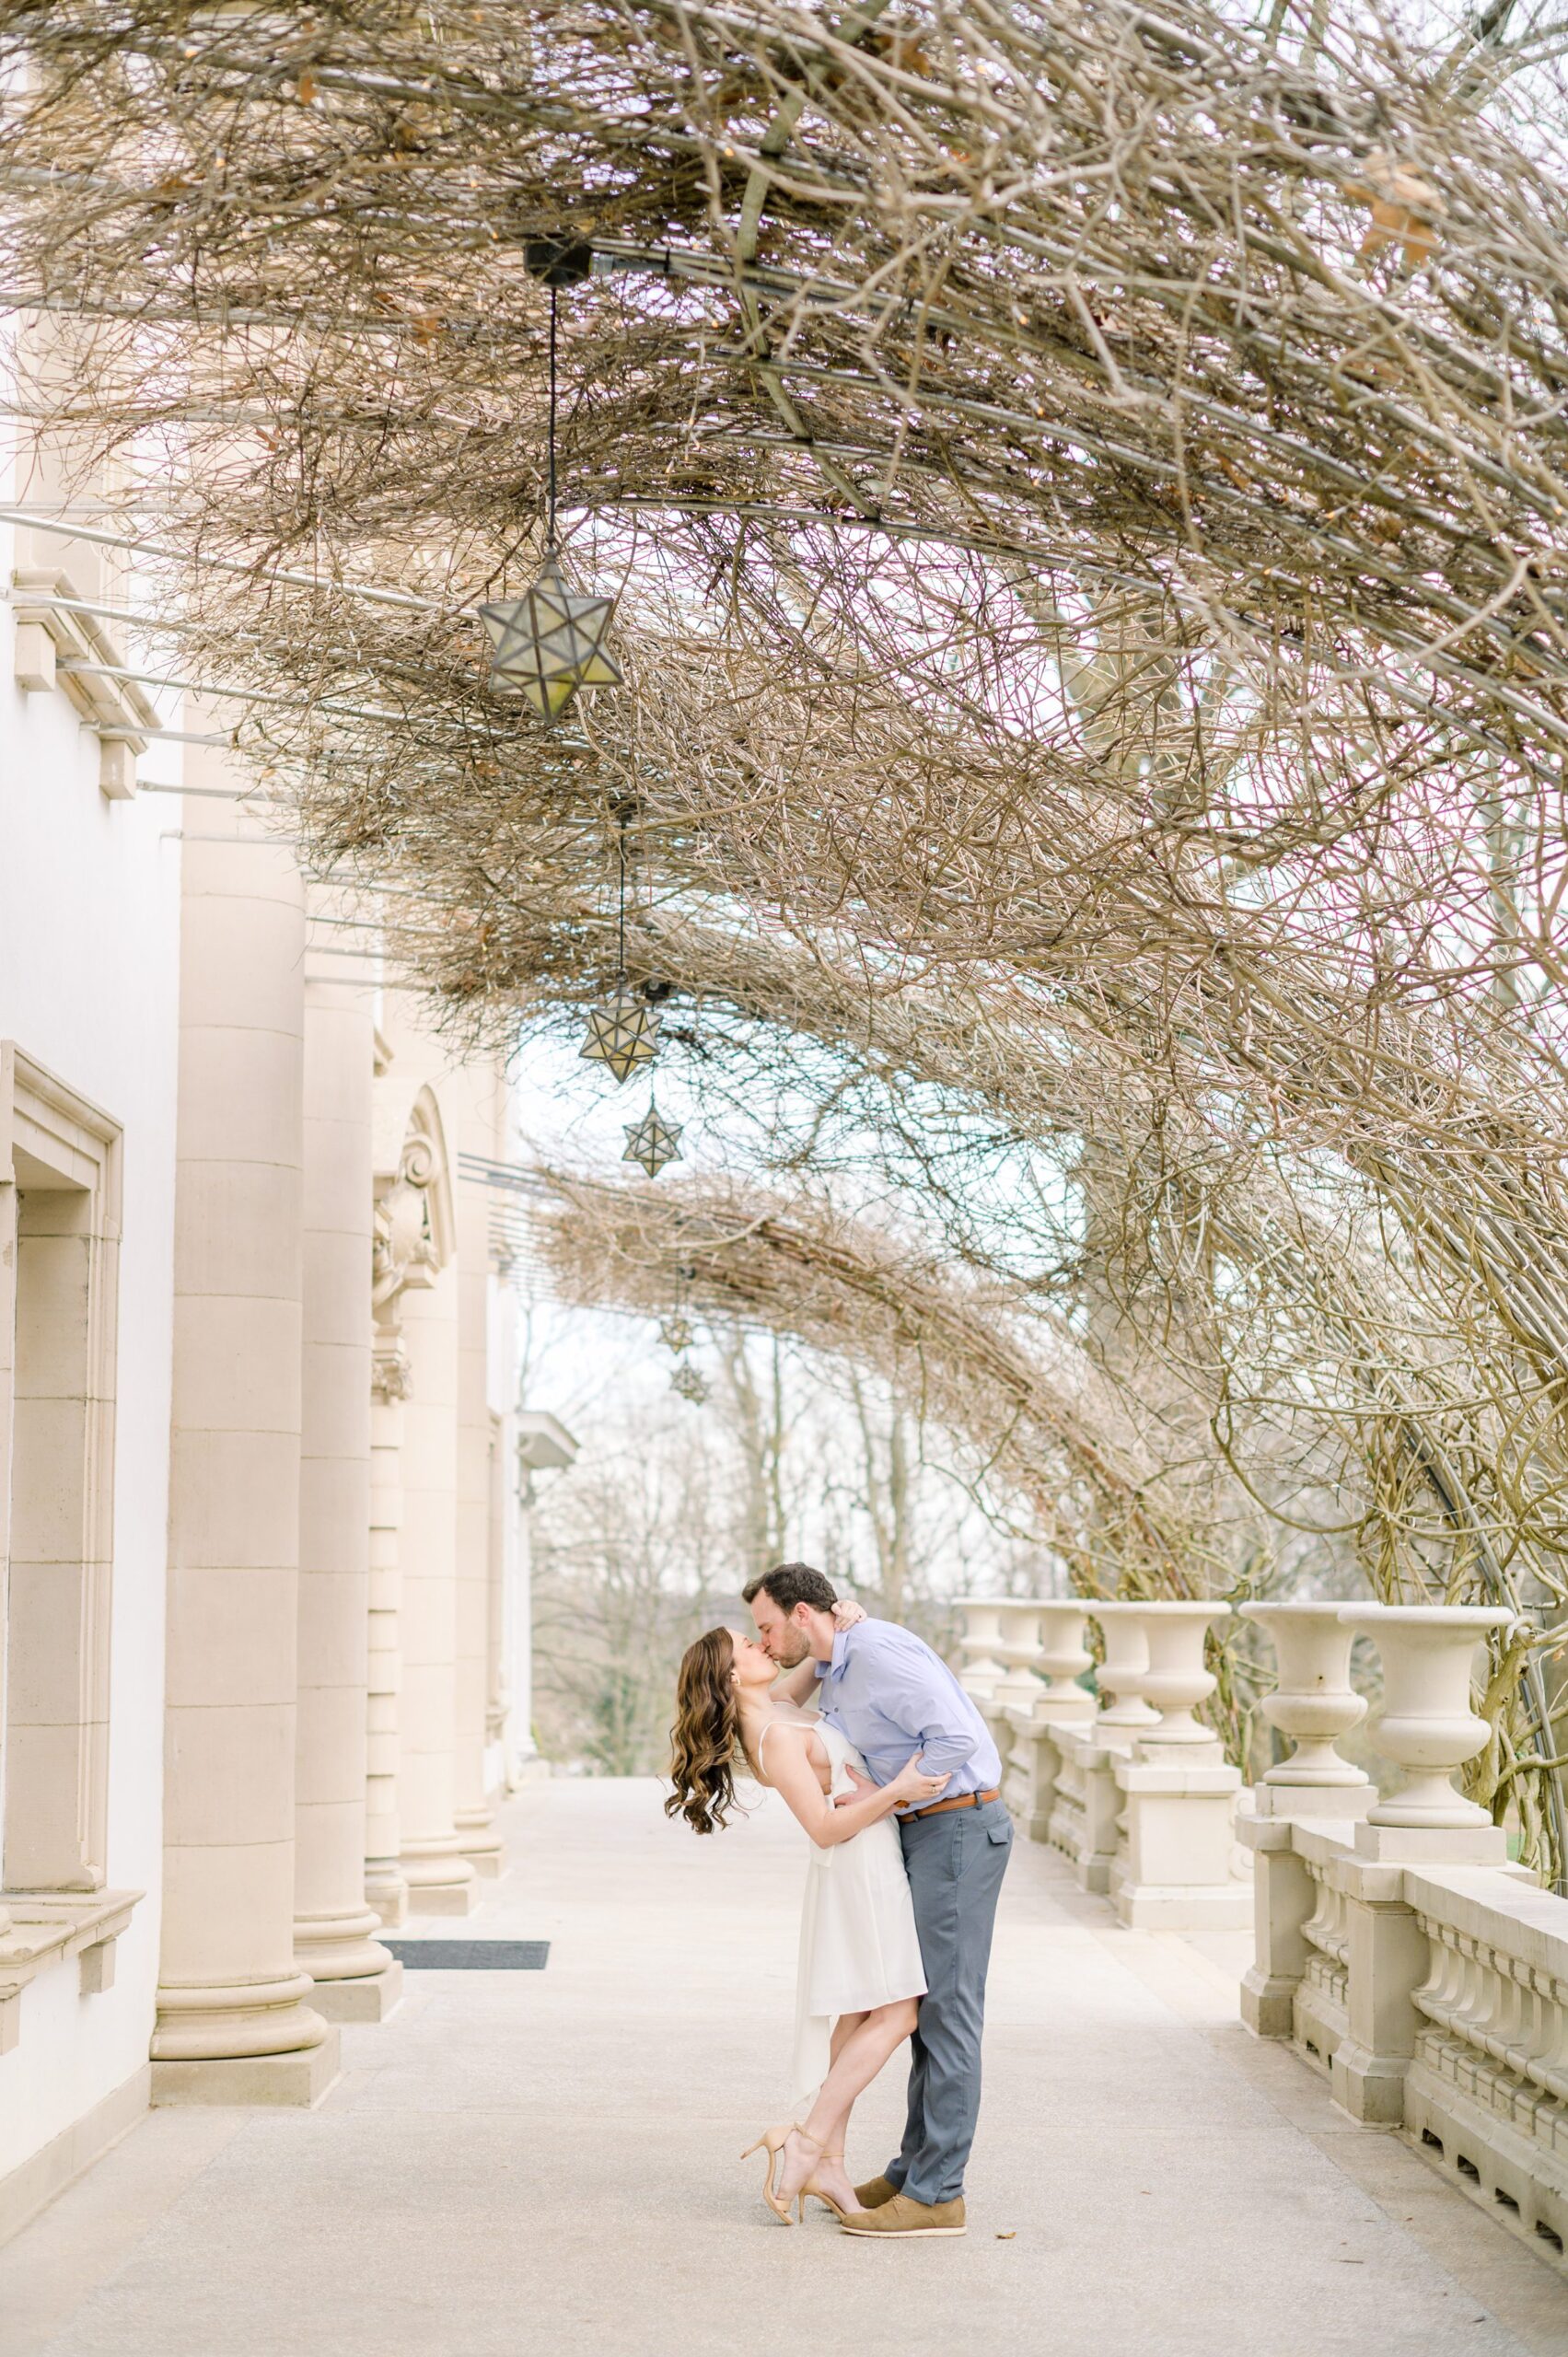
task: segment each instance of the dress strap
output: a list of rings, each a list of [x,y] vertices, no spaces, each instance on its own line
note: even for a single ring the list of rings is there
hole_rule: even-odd
[[[757,1761],[759,1772],[763,1769],[765,1742],[768,1734],[780,1725],[797,1726],[800,1731],[808,1735],[812,1731],[805,1724],[774,1717],[770,1718],[762,1727],[759,1736]]]

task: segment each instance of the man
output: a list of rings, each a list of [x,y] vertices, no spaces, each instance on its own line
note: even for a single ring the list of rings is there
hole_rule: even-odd
[[[912,2039],[908,2115],[902,2147],[883,2176],[855,2189],[867,2215],[853,2219],[844,2231],[867,2235],[952,2235],[964,2231],[963,2178],[978,2118],[985,1984],[996,1904],[1012,1841],[1011,1819],[1000,1797],[1001,1760],[983,1721],[948,1666],[921,1639],[898,1625],[862,1617],[846,1630],[834,1620],[838,1597],[822,1573],[796,1563],[775,1566],[744,1589],[764,1651],[788,1673],[784,1689],[799,1704],[819,1686],[821,1713],[862,1752],[876,1785],[889,1783],[917,1747],[927,1772],[949,1777],[943,1799],[899,1816],[927,1988]]]

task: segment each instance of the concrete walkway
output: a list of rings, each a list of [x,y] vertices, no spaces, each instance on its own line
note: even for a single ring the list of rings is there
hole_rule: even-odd
[[[344,2030],[345,2077],[314,2114],[157,2113],[0,2255],[0,2357],[1566,2357],[1568,2286],[1393,2137],[1354,2130],[1292,2057],[1249,2040],[1235,2021],[1235,1951],[1118,1931],[1102,1903],[1080,1898],[1047,1852],[1017,1844],[993,1968],[987,2092],[965,2241],[889,2247],[842,2236],[824,2211],[785,2232],[760,2203],[761,2159],[739,2165],[738,2150],[778,2110],[789,2041],[801,1837],[773,1801],[719,1840],[701,1841],[663,1821],[653,1784],[560,1782],[529,1789],[510,1808],[511,1871],[466,1928],[551,1938],[542,1975],[411,1974],[404,2006],[388,2025]],[[896,2143],[901,2073],[868,2096],[850,2159],[870,2174]]]

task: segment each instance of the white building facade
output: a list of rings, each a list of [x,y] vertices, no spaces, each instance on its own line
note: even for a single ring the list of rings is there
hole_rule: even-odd
[[[0,523],[9,600],[0,626],[0,2235],[14,2230],[157,2102],[314,2103],[336,2075],[338,2021],[378,2018],[396,2002],[401,1971],[377,1935],[411,1913],[463,1914],[499,1860],[490,1807],[506,1763],[528,1750],[528,1697],[509,1690],[508,1661],[528,1660],[517,1625],[516,1353],[476,1166],[505,1157],[507,1086],[497,1061],[462,1062],[420,1027],[416,1001],[382,985],[372,936],[353,929],[249,802],[215,719],[157,689],[168,642],[135,634],[123,562],[91,540]]]

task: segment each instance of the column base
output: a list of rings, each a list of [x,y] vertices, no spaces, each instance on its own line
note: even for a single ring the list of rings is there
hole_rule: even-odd
[[[1354,1847],[1357,1857],[1389,1864],[1436,1866],[1478,1864],[1504,1866],[1508,1862],[1506,1835],[1504,1829],[1489,1822],[1452,1827],[1420,1827],[1362,1822],[1355,1827]]]
[[[1252,1788],[1251,1815],[1273,1819],[1344,1821],[1364,1819],[1376,1797],[1376,1787],[1367,1780],[1359,1784],[1292,1784],[1282,1782],[1272,1785],[1264,1777]]]
[[[383,1927],[377,1911],[366,1905],[331,1916],[296,1916],[294,1927],[295,1962],[301,1971],[309,1975],[316,1988],[310,2002],[321,2010],[318,2002],[322,1986],[341,1980],[373,1978],[393,1960],[374,1935]]]
[[[410,1916],[468,1916],[481,1904],[481,1895],[472,1877],[463,1882],[411,1887],[408,1905]]]
[[[1333,2101],[1357,2121],[1366,2126],[1398,2127],[1404,2119],[1404,2084],[1410,2062],[1407,2057],[1377,2055],[1346,2037],[1338,2045],[1330,2061],[1330,2089]]]
[[[312,1998],[313,2008],[331,2023],[380,2022],[395,2010],[402,1996],[403,1965],[393,1957],[380,1972],[362,1977],[316,1982]]]
[[[552,1772],[550,1762],[540,1753],[533,1752],[512,1761],[507,1772],[506,1786],[508,1791],[515,1791],[526,1785],[551,1781]]]
[[[395,1928],[406,1922],[409,1910],[408,1884],[400,1872],[378,1863],[367,1864],[365,1890],[366,1906],[376,1915],[383,1928]]]
[[[1251,1929],[1254,1919],[1254,1899],[1251,1886],[1237,1880],[1226,1884],[1177,1886],[1138,1885],[1125,1879],[1119,1881],[1112,1874],[1110,1893],[1119,1920],[1129,1928],[1183,1933]]]
[[[151,2066],[150,2103],[155,2107],[191,2104],[311,2107],[318,2104],[338,2079],[340,2067],[339,2040],[335,2027],[328,2026],[324,2038],[313,2047],[286,2053],[189,2061],[154,2061]]]
[[[1240,1995],[1240,2014],[1244,2026],[1260,2038],[1288,2039],[1294,2036],[1295,1997],[1300,1985],[1299,1978],[1267,1974],[1256,1966],[1249,1968],[1242,1980]]]
[[[473,1864],[459,1852],[455,1836],[430,1846],[405,1850],[400,1863],[407,1887],[410,1914],[467,1915],[479,1902]]]
[[[470,1816],[459,1814],[456,1821],[460,1856],[468,1861],[475,1874],[489,1878],[498,1877],[505,1869],[504,1845],[487,1809]]]

